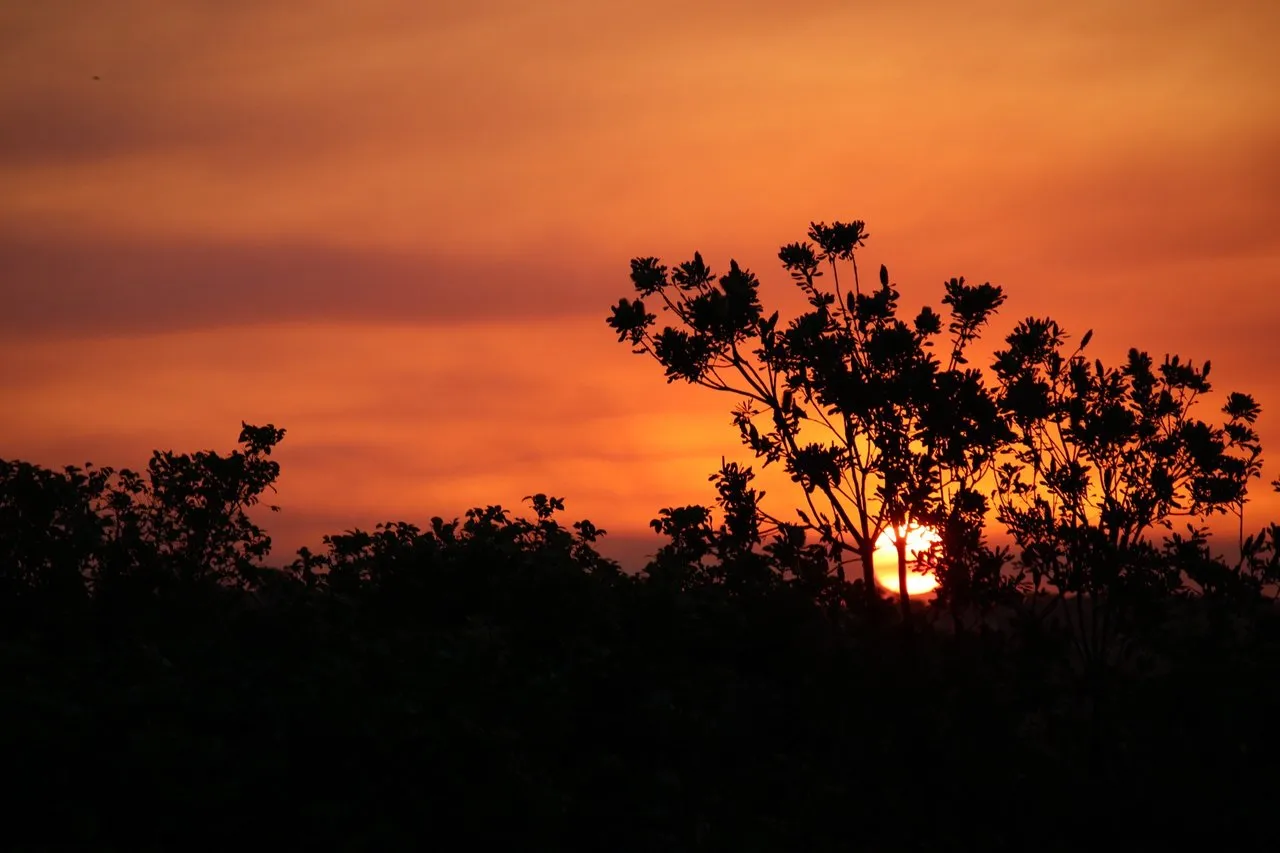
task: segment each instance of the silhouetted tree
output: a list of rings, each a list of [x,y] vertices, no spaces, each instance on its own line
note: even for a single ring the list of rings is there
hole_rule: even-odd
[[[1237,574],[1244,578],[1247,590],[1261,594],[1268,594],[1274,601],[1280,594],[1280,524],[1271,521],[1257,533],[1242,538],[1239,562],[1235,568]],[[1273,490],[1280,492],[1280,479],[1271,483]],[[1192,580],[1204,587],[1204,581],[1192,575]]]
[[[659,583],[687,589],[704,584],[721,584],[738,593],[764,591],[773,583],[794,580],[767,552],[760,549],[764,541],[761,530],[762,514],[759,504],[764,495],[751,485],[755,475],[752,469],[722,460],[721,469],[708,478],[716,487],[716,502],[722,521],[716,526],[712,509],[699,505],[663,508],[650,523],[652,530],[669,538],[645,569],[645,574]]]
[[[188,580],[208,580],[250,586],[261,563],[270,553],[271,541],[265,530],[249,517],[249,512],[274,485],[280,470],[279,463],[269,458],[272,450],[284,437],[285,431],[270,425],[260,427],[243,424],[238,441],[242,448],[224,456],[210,450],[185,454],[154,452],[144,480],[126,469],[120,472],[120,483],[111,493],[122,500],[110,503],[109,519],[117,541],[152,542],[165,569]],[[270,511],[278,511],[279,506],[269,505]]]
[[[54,594],[64,602],[126,583],[141,591],[153,591],[174,583],[204,582],[249,586],[270,550],[271,538],[248,515],[279,475],[279,465],[268,457],[285,430],[242,424],[239,442],[243,448],[224,455],[211,451],[183,454],[155,451],[145,474],[126,469],[69,466],[57,473],[28,463],[0,461],[0,580],[11,594]]]
[[[1005,297],[999,287],[949,280],[943,302],[950,308],[951,353],[945,366],[930,351],[942,327],[941,317],[926,307],[910,323],[899,318],[899,294],[882,265],[879,286],[863,291],[854,254],[867,238],[862,222],[811,225],[808,241],[783,246],[778,257],[812,308],[780,328],[778,311],[764,317],[755,276],[731,260],[729,272],[717,279],[700,255],[670,270],[651,257],[633,259],[630,274],[639,298],[619,301],[607,323],[638,353],[649,354],[664,367],[668,381],[681,380],[742,398],[733,416],[744,443],[767,465],[780,461],[802,490],[807,509],[796,509],[800,526],[818,533],[843,582],[846,551],[861,560],[867,593],[875,595],[873,559],[877,541],[886,528],[896,531],[901,601],[906,614],[906,528],[909,521],[980,523],[985,502],[976,488],[1002,438],[1001,419],[978,371],[966,368],[965,351]],[[653,331],[657,318],[643,300],[656,295],[678,324]],[[793,535],[776,516],[764,516],[785,539]],[[841,286],[840,264],[851,265],[852,288]],[[818,287],[825,270],[831,274],[832,290]]]
[[[26,462],[0,460],[0,594],[6,602],[30,606],[32,597],[65,601],[86,596],[86,578],[96,571],[104,533],[99,508],[112,471],[68,466],[59,473]]]
[[[1223,409],[1227,422],[1217,427],[1195,417],[1192,412],[1200,397],[1210,391],[1208,361],[1201,368],[1172,355],[1154,370],[1151,356],[1132,348],[1123,367],[1111,368],[1083,356],[1092,332],[1069,350],[1066,335],[1054,320],[1030,318],[1019,324],[993,363],[1000,385],[1000,402],[1014,432],[1013,457],[1001,465],[998,478],[999,516],[1017,542],[1027,595],[1069,596],[1073,606],[1068,609],[1079,653],[1089,666],[1106,659],[1122,620],[1140,606],[1175,592],[1183,583],[1183,571],[1198,572],[1187,558],[1203,545],[1202,531],[1186,542],[1174,537],[1166,554],[1150,536],[1158,528],[1168,530],[1175,516],[1198,518],[1243,509],[1249,479],[1259,475],[1261,449],[1253,426],[1260,409],[1248,394],[1230,393]]]

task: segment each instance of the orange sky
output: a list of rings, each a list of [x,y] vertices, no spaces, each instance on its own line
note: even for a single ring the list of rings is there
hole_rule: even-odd
[[[152,447],[230,449],[242,419],[285,426],[277,557],[326,533],[391,517],[419,521],[544,490],[567,497],[569,514],[610,528],[619,554],[661,506],[712,499],[706,477],[725,454],[748,462],[727,419],[727,400],[665,384],[658,367],[628,353],[602,320],[628,286],[627,261],[637,254],[681,260],[699,248],[721,270],[731,255],[762,275],[768,293],[788,293],[774,254],[815,219],[865,219],[872,234],[865,263],[887,263],[908,304],[938,303],[942,281],[956,274],[1006,285],[1010,296],[991,343],[1022,316],[1051,314],[1076,333],[1092,326],[1096,354],[1113,359],[1131,345],[1213,361],[1216,387],[1254,392],[1263,405],[1268,481],[1280,472],[1280,14],[1271,0],[1088,0],[1072,3],[924,0],[878,4],[744,0],[735,3],[470,0],[324,0],[227,4],[205,0],[67,0],[0,6],[0,458],[141,466]],[[1250,522],[1280,515],[1280,504],[1260,482]]]

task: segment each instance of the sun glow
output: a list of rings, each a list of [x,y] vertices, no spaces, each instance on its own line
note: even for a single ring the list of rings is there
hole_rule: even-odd
[[[922,574],[915,571],[917,564],[917,554],[926,550],[941,538],[932,528],[909,525],[906,531],[906,548],[908,561],[907,592],[909,597],[926,596],[937,588],[937,579],[931,574]],[[898,560],[895,542],[896,537],[894,529],[888,529],[877,540],[874,558],[875,564],[874,572],[877,583],[888,592],[895,594],[899,593]]]

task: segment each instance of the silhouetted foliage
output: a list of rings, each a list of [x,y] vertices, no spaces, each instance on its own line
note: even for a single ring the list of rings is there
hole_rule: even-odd
[[[670,269],[651,256],[631,261],[631,278],[639,299],[621,299],[608,321],[623,341],[662,364],[667,376],[741,398],[733,418],[743,441],[766,466],[780,461],[801,489],[806,504],[790,522],[756,510],[785,542],[800,528],[818,534],[842,582],[847,551],[861,560],[866,591],[875,594],[873,563],[877,541],[885,530],[894,531],[898,550],[900,599],[906,615],[907,526],[924,522],[951,531],[942,546],[955,551],[956,572],[975,570],[974,553],[984,553],[981,532],[987,501],[977,487],[1007,432],[980,372],[967,366],[966,351],[1004,300],[1002,288],[952,279],[944,285],[950,343],[944,362],[931,352],[944,320],[927,306],[911,321],[899,317],[899,293],[882,265],[878,285],[863,290],[855,257],[867,238],[862,221],[811,224],[808,241],[783,245],[778,258],[812,309],[783,324],[777,311],[765,317],[756,276],[731,260],[728,273],[717,278],[699,255]],[[643,300],[656,296],[678,325],[655,330],[656,318]],[[945,589],[959,600],[969,586],[956,579]],[[848,263],[853,286],[842,286],[840,268]],[[831,289],[819,287],[819,279],[830,273]],[[934,559],[935,570],[952,564]]]
[[[531,519],[491,505],[422,528],[400,521],[328,536],[321,554],[303,549],[284,572],[257,565],[266,535],[247,520],[247,510],[278,473],[266,456],[284,431],[246,427],[235,453],[156,454],[145,478],[91,468],[58,472],[6,461],[0,496],[5,612],[3,658],[5,753],[10,774],[24,782],[10,800],[10,846],[179,847],[243,840],[379,847],[432,844],[446,835],[544,849],[815,849],[953,846],[1019,850],[1028,836],[1058,826],[1050,850],[1092,845],[1088,827],[1056,823],[1064,812],[1140,823],[1148,840],[1163,836],[1156,821],[1171,797],[1193,797],[1205,808],[1170,832],[1244,832],[1267,814],[1261,791],[1223,773],[1224,762],[1273,758],[1267,715],[1280,697],[1267,675],[1280,661],[1280,625],[1271,606],[1216,608],[1210,583],[1149,640],[1162,658],[1109,692],[1107,726],[1096,726],[1088,692],[1060,677],[1070,649],[1037,638],[1028,625],[969,635],[918,626],[912,643],[841,604],[841,587],[828,573],[828,548],[789,524],[764,543],[751,470],[726,462],[712,479],[717,508],[668,508],[653,523],[669,540],[643,573],[628,575],[594,549],[604,532],[587,521],[561,526],[562,498],[530,494]],[[919,788],[934,768],[965,780],[923,806]],[[1031,794],[1011,809],[992,804],[991,794],[1012,784]],[[1265,578],[1274,531],[1248,555]],[[181,513],[203,526],[195,535],[174,521]]]
[[[1200,368],[1171,355],[1155,370],[1148,354],[1131,349],[1125,366],[1111,369],[1082,355],[1091,333],[1069,352],[1065,334],[1054,321],[1032,318],[1020,323],[996,357],[994,368],[1001,384],[1000,401],[1015,435],[1012,459],[1001,465],[998,479],[999,517],[1017,543],[1025,593],[1035,597],[1048,591],[1073,598],[1067,613],[1081,657],[1088,663],[1107,657],[1118,634],[1130,629],[1134,611],[1173,595],[1188,578],[1213,594],[1243,577],[1209,556],[1204,530],[1192,526],[1189,540],[1174,533],[1163,548],[1150,536],[1155,528],[1170,529],[1175,515],[1197,519],[1229,511],[1242,512],[1249,480],[1259,475],[1261,450],[1253,425],[1260,409],[1248,395],[1232,393],[1222,411],[1229,419],[1217,427],[1192,416],[1196,401],[1210,390],[1208,361]]]
[[[155,451],[145,473],[121,469],[68,466],[60,473],[19,461],[0,461],[0,588],[26,619],[46,604],[64,605],[93,591],[106,596],[166,594],[178,585],[209,583],[248,587],[270,549],[271,539],[247,514],[277,479],[280,465],[269,458],[272,448],[283,438],[284,430],[244,425],[239,440],[242,448],[224,456],[207,450],[190,455]]]
[[[656,333],[641,299],[620,305],[614,328],[680,379],[730,388],[719,376],[732,371],[749,389],[736,424],[757,457],[786,465],[809,499],[792,522],[768,514],[752,468],[724,460],[710,478],[711,504],[663,507],[650,524],[664,541],[642,571],[628,572],[597,550],[606,532],[585,520],[562,525],[565,499],[528,494],[528,518],[492,504],[420,526],[400,520],[331,535],[281,568],[268,567],[271,540],[253,518],[281,471],[271,457],[285,430],[244,425],[233,452],[154,453],[144,473],[0,461],[0,751],[6,759],[6,849],[189,849],[237,844],[354,849],[449,847],[451,841],[539,850],[1097,850],[1101,836],[1131,836],[1140,848],[1198,843],[1243,850],[1271,840],[1271,790],[1251,772],[1280,758],[1271,727],[1280,702],[1279,526],[1243,536],[1234,562],[1211,549],[1204,514],[1239,513],[1261,465],[1252,398],[1230,394],[1218,426],[1193,416],[1209,370],[1169,357],[1159,369],[1136,351],[1119,370],[1086,360],[1051,320],[1020,323],[995,360],[993,388],[968,363],[972,342],[1004,296],[998,288],[946,284],[949,345],[933,355],[944,321],[929,310],[902,322],[886,271],[878,288],[820,291],[813,280],[853,259],[865,236],[860,223],[835,223],[781,253],[813,309],[785,326],[763,316],[752,276],[734,265],[716,284],[699,257],[669,274],[653,261],[632,266],[642,298],[662,293],[683,326]],[[910,518],[939,528],[944,544],[919,558],[942,582],[936,604],[902,627],[831,569],[887,526]],[[994,511],[1017,550],[987,547],[984,523]]]
[[[1241,556],[1239,568],[1247,577],[1246,586],[1260,591],[1269,590],[1273,600],[1280,591],[1280,525],[1272,521],[1258,533],[1245,537],[1241,544]],[[1280,493],[1280,479],[1272,483],[1273,489]],[[1205,583],[1192,576],[1193,581],[1199,583],[1202,589],[1209,588]]]

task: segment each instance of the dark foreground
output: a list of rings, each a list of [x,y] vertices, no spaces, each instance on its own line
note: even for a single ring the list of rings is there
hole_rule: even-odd
[[[905,632],[890,608],[858,610],[818,604],[797,588],[680,587],[581,567],[543,553],[476,551],[403,562],[347,592],[300,580],[263,582],[255,593],[193,582],[154,588],[125,584],[94,598],[11,601],[0,652],[7,848],[188,849],[267,843],[339,849],[472,848],[643,850],[1072,850],[1172,842],[1241,850],[1272,839],[1280,622],[1266,607],[1247,613],[1206,602],[1186,606],[1107,666],[1085,673],[1063,634],[1031,620],[996,633],[944,633],[922,623]]]

